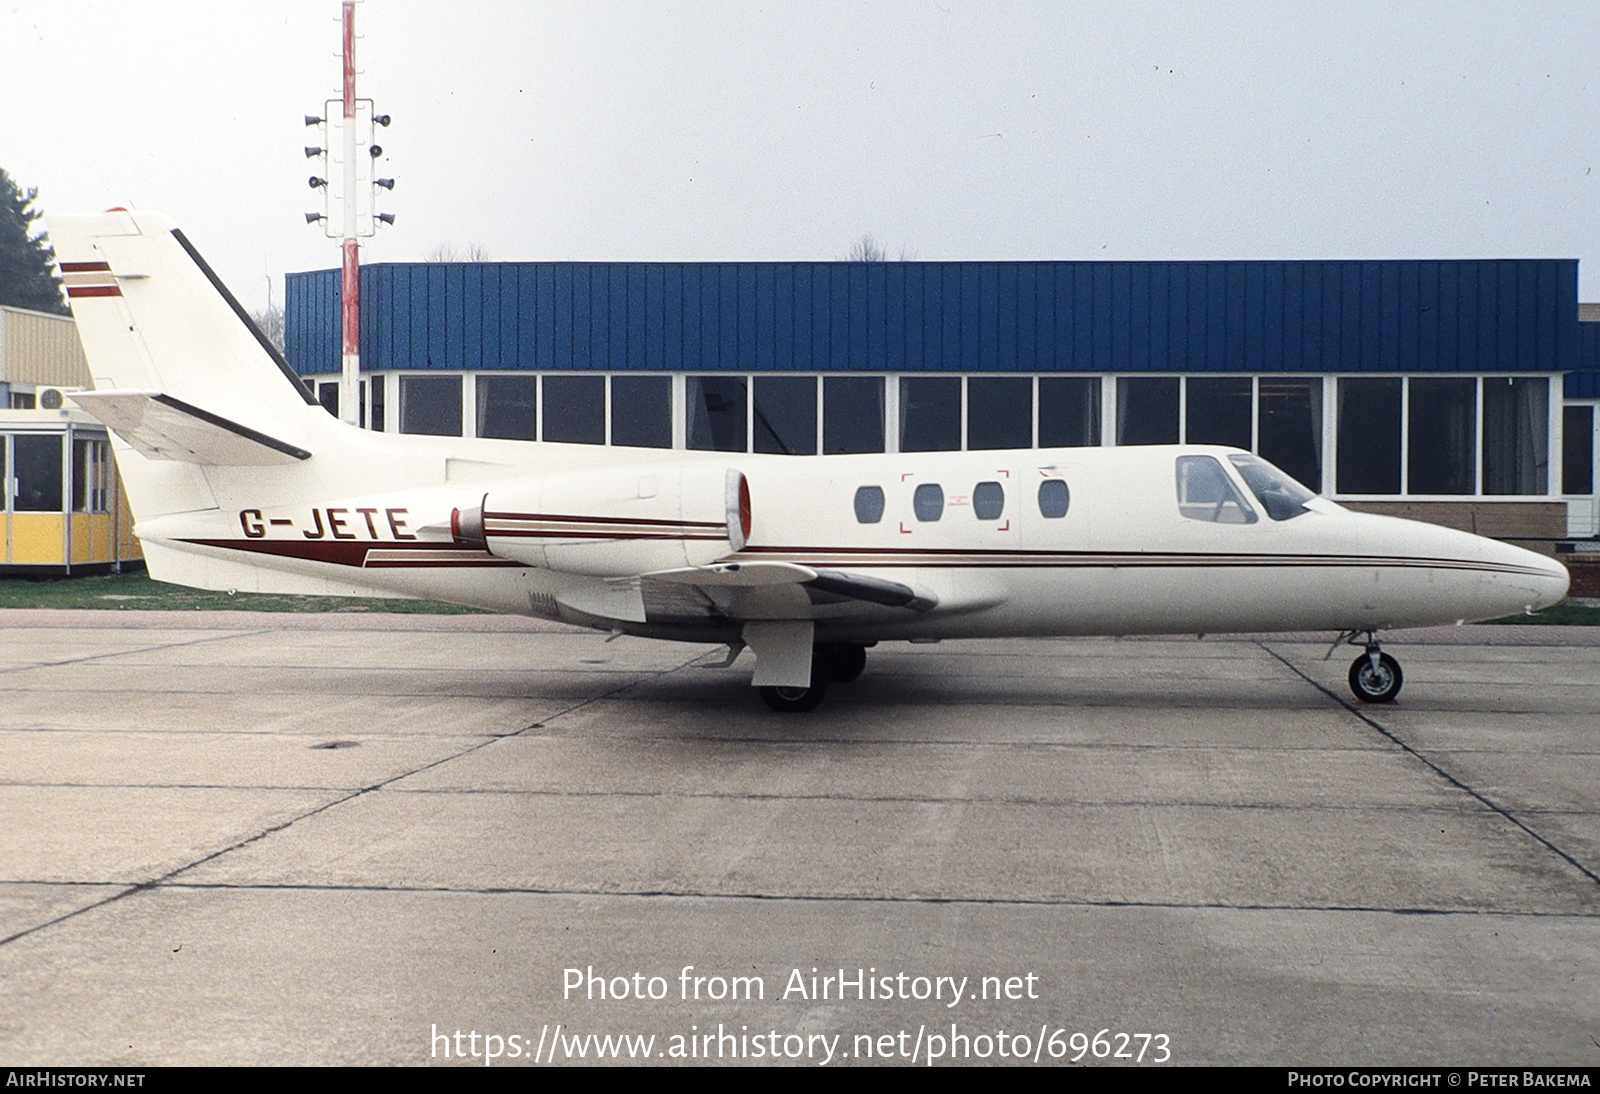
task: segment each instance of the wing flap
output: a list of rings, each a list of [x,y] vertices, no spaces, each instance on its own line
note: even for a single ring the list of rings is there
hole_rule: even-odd
[[[78,393],[69,397],[147,458],[217,466],[262,466],[291,464],[310,458],[310,452],[160,392],[112,390]]]

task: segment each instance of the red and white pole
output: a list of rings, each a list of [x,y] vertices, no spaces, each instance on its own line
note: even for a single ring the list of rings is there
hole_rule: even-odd
[[[358,424],[360,419],[360,284],[356,188],[358,184],[357,157],[360,151],[357,144],[355,70],[355,0],[343,0],[343,211],[342,314],[342,367],[339,394],[340,419],[350,424]]]

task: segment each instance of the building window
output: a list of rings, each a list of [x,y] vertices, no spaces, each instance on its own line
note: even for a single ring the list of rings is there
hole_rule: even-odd
[[[318,402],[327,412],[335,418],[339,418],[339,382],[322,382],[318,384],[317,389]]]
[[[1117,445],[1143,445],[1174,444],[1179,442],[1179,395],[1180,383],[1178,377],[1118,377]]]
[[[1322,381],[1320,377],[1306,379],[1274,377],[1262,377],[1259,381],[1258,438],[1258,454],[1313,491],[1320,492],[1322,488]]]
[[[1483,416],[1483,493],[1491,495],[1543,495],[1548,489],[1548,447],[1549,395],[1548,379],[1544,377],[1485,377]]]
[[[1473,378],[1414,378],[1410,379],[1407,450],[1408,458],[1407,493],[1430,495],[1476,494],[1477,412],[1477,380]]]
[[[1563,408],[1563,468],[1562,493],[1569,495],[1586,495],[1594,493],[1594,427],[1595,407],[1591,405],[1570,405]]]
[[[747,452],[746,381],[743,376],[691,376],[687,378],[688,444],[689,449],[734,452]]]
[[[611,380],[611,443],[615,445],[650,448],[672,448],[671,377],[658,375],[612,375]]]
[[[1033,381],[1031,377],[968,377],[967,382],[967,449],[972,450],[1025,449],[1033,446]]]
[[[531,375],[479,375],[476,379],[476,413],[477,433],[478,437],[523,440],[537,440],[538,377]]]
[[[795,455],[815,455],[817,430],[817,384],[814,376],[756,376],[753,381],[753,416],[754,448],[756,452]]]
[[[370,377],[370,389],[371,393],[370,402],[371,410],[370,415],[371,427],[372,431],[383,432],[386,427],[386,417],[385,412],[387,381],[387,376],[383,374],[375,374]]]
[[[17,434],[14,438],[15,492],[13,510],[29,512],[62,512],[62,436],[58,434]]]
[[[1338,383],[1337,491],[1342,494],[1400,494],[1401,412],[1402,379],[1395,378],[1341,378]]]
[[[1039,384],[1038,444],[1042,447],[1092,447],[1101,445],[1101,380],[1097,377],[1040,377]]]
[[[109,511],[111,471],[108,442],[101,439],[73,438],[72,493],[72,511],[77,512],[103,513]]]
[[[462,384],[460,376],[401,376],[400,381],[401,433],[447,436],[460,436],[462,420]]]
[[[1185,385],[1186,417],[1185,441],[1191,444],[1223,445],[1248,450],[1252,449],[1253,383],[1250,377],[1192,377],[1188,378]]]
[[[546,375],[543,379],[543,440],[551,442],[600,445],[605,443],[605,377],[601,375]]]
[[[885,382],[882,376],[826,376],[823,381],[823,450],[825,454],[877,453],[885,450]]]
[[[900,451],[905,452],[952,451],[961,449],[961,379],[957,377],[902,377],[900,381]]]

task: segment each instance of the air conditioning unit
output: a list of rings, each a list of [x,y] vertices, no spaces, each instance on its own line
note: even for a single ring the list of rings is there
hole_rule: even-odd
[[[86,389],[79,387],[41,387],[36,390],[38,408],[48,410],[58,410],[67,406],[66,398],[75,393]]]

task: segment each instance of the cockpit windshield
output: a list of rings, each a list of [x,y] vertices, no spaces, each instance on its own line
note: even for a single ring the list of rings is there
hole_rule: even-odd
[[[1234,464],[1247,485],[1257,498],[1272,520],[1281,521],[1291,519],[1309,511],[1304,503],[1316,497],[1314,493],[1272,464],[1253,455],[1230,453],[1229,458]]]

